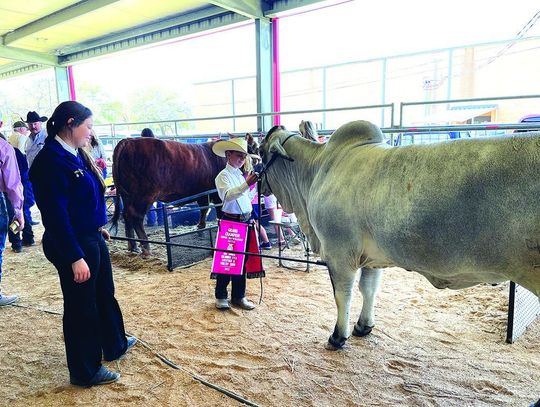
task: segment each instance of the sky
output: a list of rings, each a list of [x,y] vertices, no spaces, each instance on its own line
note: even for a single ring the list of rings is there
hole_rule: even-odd
[[[295,11],[280,18],[280,55],[281,71],[347,62],[442,48],[514,38],[518,33],[540,10],[540,3],[536,0],[524,0],[497,2],[490,0],[455,0],[451,2],[419,0],[392,0],[373,2],[355,0],[338,2],[334,5],[311,11]],[[192,39],[179,39],[166,44],[150,46],[143,50],[132,50],[81,64],[75,65],[75,81],[98,81],[115,92],[121,92],[140,83],[160,85],[183,91],[188,90],[189,83],[255,75],[255,57],[254,24],[244,23],[238,26],[223,29],[217,34],[201,34]],[[526,36],[540,36],[540,22],[527,31]]]
[[[540,2],[529,0],[506,1],[468,0],[439,1],[435,0],[410,0],[362,1],[358,0],[344,3],[317,11],[301,14],[283,19],[280,28],[280,36],[288,40],[282,42],[282,65],[286,70],[313,65],[321,65],[380,57],[427,50],[508,39],[513,38],[520,30],[540,9]],[[528,32],[528,35],[540,35],[540,22]]]

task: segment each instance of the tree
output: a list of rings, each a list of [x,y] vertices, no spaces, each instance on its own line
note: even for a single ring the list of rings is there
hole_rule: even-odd
[[[3,82],[0,92],[0,110],[3,114],[3,122],[10,124],[21,119],[25,119],[28,111],[37,111],[38,114],[50,117],[53,111],[58,104],[54,78],[52,70],[44,70],[35,74],[14,78]]]
[[[152,86],[139,89],[131,93],[129,100],[129,122],[149,122],[156,121],[175,120],[188,117],[191,113],[191,109],[186,102],[182,100],[178,94],[172,90],[161,86]],[[159,125],[162,134],[170,134],[174,133],[174,124],[170,123],[164,123]],[[177,128],[188,129],[192,127],[188,122],[182,122],[177,124]]]
[[[121,100],[113,98],[110,94],[105,91],[100,85],[87,83],[83,83],[77,86],[77,99],[83,104],[91,109],[93,113],[94,122],[103,124],[108,123],[114,123],[125,122],[129,120],[128,110],[125,105]]]

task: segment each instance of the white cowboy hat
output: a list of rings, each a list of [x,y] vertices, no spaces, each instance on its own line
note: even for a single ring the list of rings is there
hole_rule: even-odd
[[[225,151],[236,151],[244,153],[244,154],[248,154],[248,150],[247,141],[243,138],[235,138],[230,140],[222,140],[218,141],[213,145],[212,150],[215,154],[221,157],[225,157]]]

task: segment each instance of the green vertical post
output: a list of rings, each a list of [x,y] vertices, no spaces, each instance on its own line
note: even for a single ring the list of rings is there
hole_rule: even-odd
[[[387,68],[387,58],[383,58],[381,62],[382,62],[382,66],[381,67],[382,71],[381,74],[381,104],[386,104],[386,90]],[[385,108],[381,108],[381,127],[385,127]],[[393,123],[390,123],[390,126],[393,126]]]
[[[327,107],[327,68],[323,66],[322,71],[322,109],[326,109]],[[326,111],[322,111],[322,129],[326,129],[327,128],[326,121]]]
[[[233,78],[231,81],[231,92],[232,108],[231,113],[234,117],[236,114],[235,103],[235,81]],[[233,118],[232,122],[233,132],[236,132],[236,120],[237,119]]]
[[[59,67],[55,67],[54,70],[56,82],[56,86],[57,96],[58,103],[65,101],[71,100],[70,93],[69,77],[68,72],[68,67],[61,66]]]
[[[270,113],[272,110],[272,94],[273,90],[272,71],[272,30],[271,21],[267,19],[255,19],[256,43],[256,69],[257,113]],[[265,116],[257,118],[257,127],[259,132],[264,132],[269,130],[272,126],[272,116]]]
[[[448,54],[448,61],[447,82],[447,99],[451,99],[452,95],[452,86],[453,66],[453,49],[449,49]]]

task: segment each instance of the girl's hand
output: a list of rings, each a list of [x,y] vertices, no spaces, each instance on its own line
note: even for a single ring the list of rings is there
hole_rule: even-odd
[[[84,258],[82,258],[72,263],[72,269],[74,276],[74,281],[77,283],[82,283],[88,280],[91,276],[89,268]]]
[[[110,234],[108,230],[104,228],[102,228],[101,231],[101,233],[103,237],[106,241],[109,241],[110,239]]]

